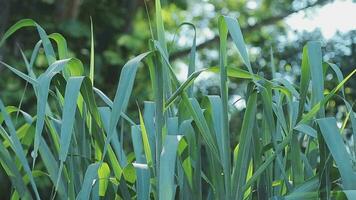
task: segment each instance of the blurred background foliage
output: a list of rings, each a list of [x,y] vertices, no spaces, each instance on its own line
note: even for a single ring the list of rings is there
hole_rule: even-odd
[[[237,17],[242,28],[249,51],[253,67],[263,76],[271,78],[271,65],[270,52],[273,51],[275,65],[280,77],[286,77],[295,83],[300,72],[302,46],[309,40],[322,40],[324,59],[340,66],[344,74],[348,74],[355,66],[356,60],[356,30],[344,33],[337,33],[330,39],[324,39],[322,33],[317,29],[312,32],[291,32],[285,22],[287,18],[299,12],[312,16],[319,8],[334,2],[330,0],[192,0],[163,0],[163,16],[169,44],[170,58],[183,81],[187,72],[187,58],[194,35],[192,28],[187,26],[177,29],[182,22],[191,22],[196,26],[198,50],[196,62],[198,68],[218,65],[217,16],[221,14]],[[29,1],[15,0],[0,0],[0,36],[11,25],[23,18],[32,18],[44,27],[47,33],[58,32],[64,35],[67,40],[72,56],[79,58],[87,67],[89,62],[90,34],[90,16],[93,20],[95,40],[95,85],[111,97],[116,89],[117,83],[121,68],[129,58],[142,52],[147,51],[150,32],[149,18],[154,19],[154,2],[149,0],[138,0],[33,0]],[[12,37],[0,50],[0,59],[20,69],[24,69],[24,63],[21,57],[20,48],[29,57],[35,44],[39,39],[35,30],[26,29]],[[0,88],[1,96],[8,105],[18,105],[23,94],[26,83],[16,77],[9,71],[0,66]],[[151,91],[147,67],[142,67],[136,79],[131,102],[149,100]],[[195,90],[198,94],[219,94],[218,77],[206,74],[198,79]],[[233,114],[244,108],[244,83],[231,80],[230,90],[232,103],[241,98],[231,109]],[[231,47],[229,51],[229,65],[237,67],[242,66],[235,49]],[[34,95],[26,90],[23,106],[26,111],[34,108]],[[349,99],[356,99],[356,81],[354,77],[347,85],[346,92]],[[36,70],[42,70],[48,67],[42,50],[36,61]],[[338,104],[341,99],[337,99],[329,104],[331,113],[338,112]],[[134,118],[137,110],[134,102],[129,108]],[[331,89],[336,83],[328,82]],[[330,74],[329,79],[334,75]]]
[[[355,68],[356,58],[356,30],[342,33],[337,33],[330,39],[324,39],[319,29],[312,32],[291,32],[286,24],[285,19],[298,12],[302,12],[306,15],[312,15],[318,9],[333,2],[332,0],[163,0],[163,14],[167,37],[171,41],[169,46],[170,58],[182,81],[186,78],[189,48],[193,40],[194,33],[191,27],[185,26],[177,29],[182,22],[191,22],[196,26],[198,50],[196,63],[198,68],[218,65],[218,56],[217,17],[221,14],[237,17],[241,26],[247,44],[254,69],[267,78],[271,78],[271,64],[270,53],[272,48],[275,63],[279,77],[286,77],[293,82],[298,82],[298,76],[300,72],[302,46],[309,40],[322,40],[324,60],[337,64],[345,75]],[[25,18],[31,18],[38,22],[48,33],[58,32],[64,35],[67,40],[72,56],[80,58],[86,67],[89,63],[90,41],[90,16],[93,20],[95,40],[95,85],[112,98],[116,89],[121,67],[133,56],[148,50],[148,42],[150,34],[149,18],[154,19],[154,2],[150,0],[146,1],[148,16],[144,0],[0,0],[0,37],[7,28],[19,20]],[[35,44],[39,39],[36,31],[30,29],[22,30],[9,40],[0,50],[0,59],[22,70],[25,69],[20,49],[29,57]],[[7,105],[18,105],[24,93],[25,83],[0,65],[0,95]],[[133,118],[137,117],[136,100],[140,103],[150,99],[151,90],[148,71],[148,67],[141,67],[136,79],[129,112]],[[231,79],[230,87],[231,108],[231,131],[237,131],[242,117],[240,112],[235,112],[244,108],[244,90],[245,86],[243,82]],[[212,94],[219,94],[218,77],[206,74],[197,80],[195,90],[199,95]],[[328,104],[329,113],[336,114],[340,118],[344,117],[346,109],[340,106],[342,99],[334,99]],[[22,107],[29,112],[35,108],[35,96],[26,90]],[[356,98],[356,81],[353,77],[346,86],[346,94],[349,101],[353,103]],[[228,65],[237,67],[242,66],[235,49],[231,46],[228,52],[229,56]],[[48,67],[42,50],[36,61],[36,70],[43,70]],[[337,83],[328,81],[328,89],[333,88]],[[331,80],[333,76],[331,72],[327,77]],[[175,33],[177,37],[173,40]]]
[[[287,76],[291,81],[295,81],[300,69],[302,46],[309,40],[322,40],[324,47],[324,58],[339,65],[345,74],[349,73],[354,66],[356,58],[356,32],[338,33],[332,39],[324,40],[320,31],[295,33],[292,40],[288,35],[288,29],[284,19],[300,11],[310,15],[325,4],[333,2],[329,0],[215,0],[210,1],[190,0],[164,0],[163,4],[164,10],[163,15],[168,37],[171,41],[176,33],[178,37],[170,46],[170,58],[183,81],[187,67],[186,58],[195,33],[186,25],[177,31],[177,27],[183,22],[191,22],[196,26],[198,49],[197,64],[199,68],[218,65],[217,15],[222,14],[237,17],[243,30],[246,42],[249,46],[250,54],[254,68],[266,77],[270,77],[270,48],[274,53],[274,61],[281,76]],[[144,0],[33,0],[29,1],[15,0],[1,0],[0,35],[11,25],[23,18],[32,18],[44,27],[47,33],[58,32],[65,36],[73,56],[78,57],[87,67],[89,62],[90,32],[90,16],[94,23],[96,72],[95,76],[96,86],[112,97],[115,90],[121,68],[129,58],[147,50],[150,34],[149,19],[146,12]],[[35,42],[39,39],[35,31],[30,29],[22,31],[10,39],[0,51],[0,59],[20,68],[25,68],[19,49],[23,50],[28,57],[31,53]],[[0,85],[1,97],[11,104],[19,103],[25,83],[19,80],[8,71],[0,67],[1,74]],[[133,97],[139,101],[149,99],[150,89],[147,85],[149,80],[147,68],[142,68],[136,81],[136,85]],[[203,76],[206,80],[198,82],[196,90],[202,94],[211,93],[218,93],[214,78],[210,76]],[[234,49],[230,47],[229,56],[229,65],[239,67],[241,63]],[[40,70],[46,67],[43,51],[36,60],[36,67]],[[25,108],[32,108],[34,96],[27,94],[24,103]],[[153,1],[146,0],[149,16],[153,19]],[[241,95],[239,83],[231,85],[231,93]],[[346,90],[350,98],[355,97],[355,91],[350,88]],[[349,86],[356,83],[353,79]],[[135,109],[134,104],[131,108]]]

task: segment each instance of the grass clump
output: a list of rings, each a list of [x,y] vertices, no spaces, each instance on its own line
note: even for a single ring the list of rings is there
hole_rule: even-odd
[[[275,78],[268,80],[253,71],[238,20],[225,16],[219,17],[220,53],[220,66],[195,71],[196,46],[194,37],[189,59],[189,76],[185,82],[180,83],[170,63],[164,32],[160,2],[156,0],[156,32],[149,44],[149,51],[141,54],[128,61],[122,69],[113,101],[94,85],[94,43],[92,38],[89,71],[79,59],[69,57],[66,41],[59,33],[48,34],[33,20],[27,19],[19,21],[4,34],[0,44],[22,27],[35,27],[40,37],[29,60],[23,55],[27,73],[0,61],[6,67],[33,87],[37,101],[35,114],[28,114],[18,106],[7,106],[0,100],[1,165],[12,184],[11,199],[38,199],[42,198],[61,199],[84,199],[104,197],[110,199],[239,199],[352,199],[356,189],[356,176],[353,165],[355,149],[346,147],[340,134],[346,126],[338,127],[335,117],[325,117],[325,106],[331,98],[343,98],[349,113],[343,124],[350,122],[355,137],[356,121],[351,104],[345,100],[343,85],[352,77],[356,69],[344,78],[336,65],[322,62],[320,42],[310,42],[304,46],[299,84],[293,84],[284,79]],[[230,133],[229,124],[228,77],[244,79],[248,82],[246,97],[247,104],[239,133]],[[132,120],[126,113],[136,74],[142,61],[149,69],[154,97],[151,101],[144,102],[143,110],[138,109],[139,121]],[[199,102],[194,96],[192,89],[195,78],[206,70],[220,75],[220,96],[207,95]],[[228,35],[230,35],[244,65],[244,69],[229,66],[226,53]],[[42,74],[36,74],[32,68],[40,47],[43,47],[49,67]],[[324,95],[324,78],[326,70],[332,70],[337,74],[339,84],[328,93]],[[52,192],[42,191],[41,180],[48,180]],[[123,143],[131,138],[133,152],[123,148]],[[238,143],[231,143],[231,138],[238,136]],[[256,118],[259,113],[263,118]],[[132,127],[127,131],[126,126]]]

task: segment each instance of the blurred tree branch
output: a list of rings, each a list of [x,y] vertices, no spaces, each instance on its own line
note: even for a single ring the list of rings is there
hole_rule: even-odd
[[[317,0],[316,2],[310,3],[306,6],[302,8],[296,10],[292,10],[292,9],[286,11],[285,13],[267,18],[263,19],[255,25],[249,26],[242,28],[242,32],[249,32],[254,31],[261,28],[261,27],[273,24],[291,15],[307,9],[316,6],[320,6],[325,4],[329,1],[319,0]],[[197,45],[197,50],[203,49],[214,43],[219,41],[219,35],[216,35],[216,36]],[[182,50],[171,53],[170,58],[172,60],[174,60],[190,53],[191,49],[187,48]]]

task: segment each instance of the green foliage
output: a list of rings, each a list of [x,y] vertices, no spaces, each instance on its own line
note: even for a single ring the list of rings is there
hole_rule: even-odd
[[[32,26],[36,28],[41,39],[35,47],[30,62],[24,57],[27,74],[3,62],[0,63],[33,87],[37,101],[37,112],[31,115],[21,110],[21,106],[6,106],[0,99],[0,131],[1,135],[0,152],[0,164],[12,184],[11,199],[39,199],[84,199],[104,197],[110,199],[264,199],[312,199],[319,198],[351,199],[356,190],[356,175],[354,166],[356,151],[345,144],[340,134],[350,120],[354,138],[356,134],[355,113],[344,95],[344,84],[355,74],[356,69],[344,78],[336,65],[329,63],[323,66],[320,42],[309,42],[304,46],[301,68],[300,87],[282,78],[269,79],[254,72],[239,24],[233,17],[220,16],[218,25],[220,37],[219,66],[195,71],[196,35],[194,36],[189,59],[189,78],[180,84],[169,59],[160,2],[156,0],[156,31],[149,44],[150,50],[129,60],[122,69],[113,102],[104,92],[93,86],[95,70],[93,30],[91,30],[91,50],[88,76],[81,61],[70,57],[64,37],[57,33],[48,35],[35,21],[27,19],[20,21],[8,29],[0,43],[4,43],[14,33],[23,27]],[[132,120],[126,113],[137,72],[144,69],[139,67],[143,60],[150,73],[151,87],[154,92],[152,102],[145,102],[143,112],[138,108],[139,121]],[[247,103],[239,134],[229,128],[231,104],[228,100],[229,78],[244,79],[248,82],[245,99]],[[200,102],[191,91],[195,79],[206,71],[220,74],[220,96],[207,95]],[[325,118],[327,102],[336,97],[342,97],[349,113],[339,128],[334,117]],[[227,37],[230,35],[247,70],[229,66],[227,52]],[[33,70],[34,59],[41,45],[44,49],[48,68],[37,76]],[[339,84],[325,95],[325,71],[330,67],[337,75]],[[127,134],[125,126],[131,127],[131,134]],[[57,44],[57,52],[52,44],[51,39]],[[51,182],[46,185],[41,182],[47,179]],[[132,139],[129,144],[123,144],[128,138]],[[52,188],[52,192],[48,194],[48,188]],[[273,61],[270,67],[274,68]]]

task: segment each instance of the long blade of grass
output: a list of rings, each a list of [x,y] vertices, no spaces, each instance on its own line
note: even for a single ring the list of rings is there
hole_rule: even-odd
[[[327,95],[319,102],[315,105],[312,108],[307,114],[305,114],[299,122],[298,124],[301,124],[309,122],[318,112],[321,108],[323,106],[335,95],[350,78],[356,73],[356,69],[355,69],[341,82]]]
[[[356,174],[353,169],[351,161],[349,155],[346,150],[344,143],[341,137],[338,129],[336,123],[336,119],[331,117],[326,118],[322,118],[317,120],[319,126],[324,139],[338,167],[342,180],[343,189],[350,190],[355,190],[356,188],[355,184],[356,180]]]
[[[179,25],[176,32],[178,31],[178,29],[185,25],[190,26],[193,28],[194,34],[191,49],[189,56],[188,72],[187,77],[188,75],[188,79],[190,75],[194,73],[195,69],[196,50],[196,28],[194,24],[187,22],[183,22],[183,23]],[[193,85],[191,85],[187,90],[188,97],[191,98],[193,95]],[[176,36],[177,33],[175,33],[174,38],[173,37],[172,44],[175,40]]]
[[[15,68],[14,68],[7,64],[1,61],[0,60],[0,64],[4,65],[5,67],[9,69],[16,74],[16,75],[25,80],[34,86],[36,86],[38,82],[36,80],[20,71]]]
[[[144,149],[145,154],[146,156],[147,164],[151,169],[153,166],[152,152],[151,150],[149,141],[148,136],[145,125],[142,115],[140,110],[139,109],[140,126],[142,137],[142,141]]]
[[[89,199],[89,195],[90,195],[94,182],[98,181],[97,180],[98,174],[98,170],[100,166],[100,164],[98,163],[94,163],[90,165],[89,165],[86,171],[82,185],[81,189],[80,189],[79,193],[76,198],[78,200],[85,200]]]
[[[174,180],[175,164],[177,152],[178,144],[181,137],[182,136],[176,135],[167,135],[165,139],[165,141],[160,158],[161,168],[160,166],[159,187],[159,199],[171,200],[174,199],[175,191],[176,185],[175,187]]]
[[[188,109],[196,124],[199,130],[200,131],[204,141],[206,142],[206,144],[213,155],[219,162],[221,162],[216,142],[214,139],[213,135],[210,130],[206,120],[204,117],[203,112],[198,102],[194,97],[192,100],[191,98],[188,104],[185,100],[184,104],[188,107]],[[184,95],[183,98],[185,98]]]
[[[29,192],[26,186],[16,165],[10,154],[5,147],[1,141],[0,143],[0,162],[15,189],[18,193],[21,198],[30,198]],[[0,132],[2,132],[1,129]],[[6,133],[1,133],[4,134]]]
[[[106,153],[107,149],[107,145],[108,145],[112,137],[113,132],[116,127],[119,120],[122,112],[126,109],[133,86],[134,82],[134,77],[135,77],[138,66],[142,59],[143,59],[151,53],[152,52],[147,52],[137,56],[126,63],[123,68],[120,75],[120,78],[118,86],[113,103],[112,111],[110,119],[109,131],[107,134],[107,138],[105,142],[103,153],[103,158]]]
[[[53,77],[58,73],[64,69],[67,65],[70,67],[76,67],[82,63],[79,60],[75,59],[66,59],[64,60],[60,60],[55,62],[51,65],[49,67],[46,71],[46,72],[40,75],[37,80],[38,84],[35,88],[37,95],[36,93],[37,99],[37,110],[36,131],[34,144],[33,157],[33,161],[34,159],[33,166],[34,166],[37,155],[38,149],[40,144],[40,140],[42,132],[44,125],[46,109],[46,104],[49,92],[50,83]]]
[[[236,199],[242,199],[243,195],[242,188],[246,181],[246,175],[247,173],[250,154],[250,147],[252,135],[253,126],[255,118],[256,110],[257,93],[252,93],[249,97],[246,109],[244,116],[241,130],[240,135],[239,149],[236,163],[234,167],[232,178],[232,188],[235,192],[234,197]]]
[[[76,104],[79,93],[81,86],[84,77],[70,77],[68,80],[66,88],[65,95],[62,118],[62,123],[60,137],[60,148],[59,159],[62,163],[66,160],[68,153],[69,147],[71,143],[74,121],[76,109]]]
[[[181,85],[179,87],[169,98],[166,102],[165,105],[166,110],[177,98],[182,92],[183,90],[187,89],[188,97],[189,95],[189,88],[193,83],[196,78],[205,70],[199,70],[201,71],[197,71],[191,74],[185,82]]]
[[[317,138],[317,131],[311,127],[305,124],[300,124],[295,127],[294,128],[294,129],[304,133],[314,138]]]
[[[240,52],[241,50],[240,42],[243,42],[243,38],[240,38],[242,35],[237,22],[237,26],[231,27],[234,22],[230,22],[230,18],[224,17],[219,17],[219,33],[220,41],[219,54],[220,76],[220,93],[222,104],[221,102],[222,110],[222,123],[221,127],[222,145],[222,164],[224,173],[225,193],[227,199],[231,199],[231,179],[228,174],[231,174],[231,161],[230,154],[231,150],[230,145],[230,138],[228,116],[228,85],[226,65],[227,61],[227,29],[229,28],[230,33],[234,41],[238,40],[239,43],[235,43]],[[245,51],[241,52],[243,56],[243,59],[245,59],[246,48]],[[228,25],[224,24],[225,21]]]
[[[218,18],[220,20],[224,19],[225,22],[231,37],[238,50],[239,54],[241,57],[243,62],[246,66],[251,74],[254,74],[252,69],[249,57],[241,30],[240,26],[237,20],[231,17],[227,16],[222,16]]]
[[[16,154],[20,160],[21,164],[28,175],[29,176],[31,185],[34,191],[35,195],[37,199],[40,199],[39,192],[38,194],[37,186],[35,182],[28,162],[24,153],[23,147],[22,147],[21,143],[17,137],[16,131],[14,126],[10,118],[10,117],[6,111],[6,109],[1,99],[0,100],[0,109],[2,114],[4,118],[5,123],[9,129],[11,141],[12,141],[12,145],[11,145]]]
[[[152,160],[155,165],[156,156],[155,158],[156,146],[156,138],[155,125],[156,127],[155,120],[155,111],[156,107],[155,102],[147,101],[145,101],[144,104],[144,109],[143,118],[145,125],[146,130],[148,137],[151,150],[152,154]]]
[[[110,169],[109,165],[105,162],[99,167],[98,171],[99,187],[99,189],[98,196],[102,196],[101,197],[105,196],[107,189],[109,181],[110,173]]]
[[[157,38],[159,46],[162,47],[163,53],[161,56],[164,55],[168,58],[169,58],[168,53],[166,41],[165,37],[165,33],[163,21],[161,4],[161,0],[155,0],[155,6],[156,22],[156,26]],[[167,67],[168,64],[161,60],[160,58],[156,64],[160,65],[161,68],[162,66],[162,73],[163,89],[164,95],[167,97],[171,95],[171,83]]]
[[[150,175],[148,169],[144,169],[136,168],[136,172],[138,176],[137,179],[136,185],[137,197],[138,200],[145,200],[149,199],[150,187]],[[142,136],[140,132],[140,126],[131,126],[132,143],[133,142],[134,151],[136,159],[136,163],[138,163],[142,164],[146,163],[146,160],[144,152],[142,140]]]
[[[66,199],[68,198],[68,195],[66,186],[64,183],[63,179],[65,178],[57,176],[59,175],[59,168],[57,164],[58,162],[55,158],[46,142],[42,136],[41,141],[42,139],[41,144],[39,148],[40,155],[43,163],[46,168],[46,169],[49,174],[50,179],[53,185],[58,185],[57,189],[60,196]]]
[[[93,26],[93,22],[91,17],[90,19],[91,35],[91,39],[90,56],[90,67],[89,78],[91,79],[93,86],[94,84],[94,70],[95,62],[94,41]]]

